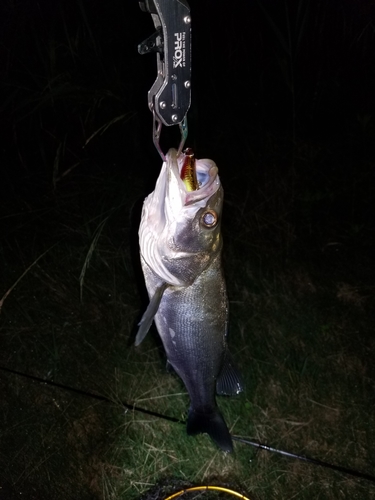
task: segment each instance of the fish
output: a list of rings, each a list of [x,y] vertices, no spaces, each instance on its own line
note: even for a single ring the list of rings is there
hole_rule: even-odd
[[[195,159],[191,148],[178,156],[176,149],[170,149],[167,154],[153,192],[146,197],[143,206],[139,231],[140,259],[150,302],[140,322],[135,341],[136,347],[142,342],[154,320],[167,356],[167,367],[174,370],[184,383],[190,398],[186,429],[188,436],[206,432],[220,449],[226,452],[233,452],[233,444],[230,433],[216,402],[215,394],[226,395],[236,395],[243,391],[243,381],[233,362],[227,346],[228,318],[228,298],[221,260],[222,247],[221,222],[224,195],[215,162],[208,159]]]

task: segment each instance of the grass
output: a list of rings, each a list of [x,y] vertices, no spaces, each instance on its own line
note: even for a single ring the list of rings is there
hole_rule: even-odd
[[[3,147],[0,155],[5,174],[1,185],[0,310],[0,498],[53,499],[157,499],[192,484],[228,485],[254,499],[272,498],[369,499],[375,496],[375,483],[235,442],[235,455],[219,453],[207,436],[188,437],[183,425],[123,407],[123,402],[184,421],[189,400],[182,382],[165,371],[165,357],[155,329],[137,350],[133,345],[136,324],[147,303],[138,257],[137,234],[142,200],[152,189],[161,164],[151,142],[151,123],[145,96],[154,76],[143,72],[148,62],[136,56],[136,44],[151,28],[136,5],[126,10],[82,2],[75,7],[19,13],[17,5],[8,1],[7,37],[3,40],[9,62],[3,66]],[[218,164],[225,191],[223,227],[225,268],[230,302],[230,347],[246,382],[246,392],[237,398],[218,398],[218,403],[233,434],[281,449],[372,474],[375,469],[374,438],[374,352],[373,187],[374,129],[372,108],[360,104],[360,95],[372,95],[370,66],[353,81],[348,77],[354,56],[366,62],[374,37],[362,11],[357,16],[341,17],[327,56],[304,62],[305,45],[317,20],[321,30],[314,33],[318,52],[326,46],[334,12],[311,6],[306,0],[296,12],[284,8],[280,22],[276,11],[253,7],[251,20],[263,28],[228,44],[208,61],[196,58],[194,69],[209,83],[193,97],[191,138],[199,156],[212,157]],[[110,403],[5,372],[1,366],[109,398]],[[239,84],[231,102],[221,99],[229,80],[222,75],[222,59],[225,55],[230,81]],[[346,67],[332,62],[340,41],[350,42]],[[244,108],[242,87],[259,101],[248,100],[245,111],[253,118],[238,124],[238,110]],[[230,27],[246,18],[231,12],[219,28],[229,36]],[[222,492],[188,493],[183,498],[228,498]],[[244,60],[240,47],[259,46],[262,62],[251,52]],[[214,25],[196,36],[215,41]],[[345,99],[355,94],[355,110]],[[313,75],[305,86],[308,65]]]
[[[126,171],[105,180],[106,174],[92,176],[69,175],[63,185],[44,199],[43,207],[6,216],[7,233],[3,227],[5,268],[3,282],[10,286],[27,267],[28,271],[4,301],[1,319],[1,365],[109,397],[114,404],[99,402],[1,372],[2,395],[2,480],[7,488],[38,498],[73,496],[84,498],[136,498],[172,477],[177,484],[205,483],[237,485],[254,498],[341,498],[372,498],[375,489],[372,483],[237,443],[235,456],[227,456],[215,449],[207,436],[187,437],[183,425],[124,409],[122,400],[184,421],[189,400],[181,381],[165,372],[165,360],[156,335],[152,335],[137,349],[131,344],[135,326],[144,304],[138,268],[131,257],[134,234],[129,213],[143,193],[140,180],[133,176],[130,188]],[[371,473],[375,459],[371,444],[374,440],[373,389],[374,384],[372,318],[373,286],[364,280],[361,267],[356,268],[357,278],[345,266],[348,257],[344,253],[332,256],[321,250],[311,249],[312,260],[288,257],[287,252],[297,244],[290,241],[290,232],[282,229],[286,217],[276,211],[281,202],[287,214],[289,199],[275,203],[266,196],[268,179],[255,187],[265,198],[233,204],[237,182],[227,194],[224,255],[231,310],[230,345],[246,381],[246,392],[238,398],[219,398],[219,403],[233,434],[247,437],[272,446]],[[80,302],[80,277],[89,252],[91,260],[85,271]],[[255,205],[255,214],[244,205]],[[267,248],[267,238],[274,247]]]

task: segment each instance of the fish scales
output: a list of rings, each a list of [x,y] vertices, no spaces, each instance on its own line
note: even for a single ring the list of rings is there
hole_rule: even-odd
[[[219,255],[206,270],[188,287],[168,287],[162,297],[158,311],[155,317],[155,322],[167,354],[168,360],[176,372],[184,381],[195,406],[216,405],[214,396],[216,381],[220,372],[226,347],[227,302],[225,284],[221,269]],[[212,293],[213,288],[216,292]]]
[[[225,282],[221,264],[221,254],[222,242],[220,230],[220,223],[223,199],[223,192],[217,173],[217,166],[210,160],[197,160],[195,166],[200,188],[189,192],[179,175],[184,164],[184,158],[177,158],[175,150],[170,150],[164,163],[153,193],[145,199],[139,232],[141,263],[150,300],[150,304],[142,318],[136,339],[136,345],[140,345],[154,319],[165,349],[169,363],[184,382],[190,398],[190,406],[187,423],[187,434],[207,433],[223,451],[233,451],[233,446],[229,431],[216,403],[215,392],[231,395],[242,392],[242,382],[231,361],[226,342],[228,315],[228,303]]]

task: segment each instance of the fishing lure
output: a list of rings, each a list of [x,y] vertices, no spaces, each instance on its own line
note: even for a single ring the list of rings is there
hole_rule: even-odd
[[[196,172],[195,157],[192,148],[187,148],[184,152],[184,162],[181,170],[180,177],[183,181],[186,187],[187,191],[194,191],[199,189],[199,184],[197,178]]]

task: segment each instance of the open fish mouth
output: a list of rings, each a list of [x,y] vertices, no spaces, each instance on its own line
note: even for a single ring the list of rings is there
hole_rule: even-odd
[[[188,165],[189,171],[186,166],[187,162],[191,160],[185,152],[177,156],[177,150],[170,149],[163,164],[154,190],[146,199],[144,203],[139,235],[142,242],[141,251],[142,256],[151,269],[165,282],[171,285],[182,286],[192,282],[195,273],[191,265],[186,264],[187,269],[185,274],[170,271],[175,267],[175,262],[179,261],[182,270],[183,262],[187,262],[189,258],[195,255],[194,263],[201,269],[204,262],[208,262],[213,254],[213,250],[218,251],[220,246],[219,225],[223,195],[216,164],[210,159],[198,159]],[[209,230],[209,234],[203,231],[203,229]]]
[[[216,165],[212,160],[206,159],[196,159],[192,150],[189,148],[176,158],[176,152],[172,149],[168,152],[167,161],[170,169],[178,179],[179,188],[183,205],[189,205],[201,200],[209,198],[220,188],[220,181],[218,175],[218,169]]]
[[[159,231],[165,223],[166,219],[172,220],[180,211],[185,209],[189,212],[195,205],[195,210],[205,206],[208,201],[220,188],[220,181],[216,164],[210,159],[192,159],[190,152],[192,150],[188,150],[189,155],[184,152],[177,157],[177,151],[171,148],[167,153],[165,162],[164,162],[153,193],[149,195],[147,204],[153,207],[148,210],[154,219],[153,223],[158,226]]]

